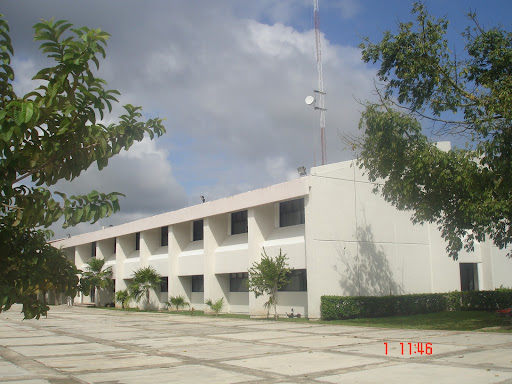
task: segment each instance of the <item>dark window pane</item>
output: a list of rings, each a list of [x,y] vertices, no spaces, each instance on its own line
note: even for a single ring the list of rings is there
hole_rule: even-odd
[[[233,235],[243,233],[247,233],[248,231],[248,212],[249,211],[245,210],[244,211],[236,212],[231,214],[231,234]]]
[[[247,279],[248,281],[248,274],[247,272],[243,272],[241,273],[234,273],[230,274],[230,292],[248,292]]]
[[[96,242],[92,242],[91,245],[91,257],[95,258],[96,256]]]
[[[114,254],[116,254],[117,246],[117,238],[112,239],[114,240]]]
[[[478,272],[476,263],[459,263],[460,271],[461,291],[479,291],[478,282]]]
[[[204,276],[202,275],[195,275],[197,276],[192,276],[192,292],[204,292]]]
[[[193,241],[203,240],[203,220],[197,220],[193,222]]]
[[[163,277],[161,278],[162,280],[160,286],[161,293],[162,292],[168,292],[168,277]]]
[[[280,203],[280,227],[284,227],[288,226],[304,224],[305,223],[304,202],[304,198],[293,200]]]
[[[290,283],[285,286],[281,287],[280,291],[307,291],[307,276],[306,269],[301,269],[297,270],[292,270],[290,274]]]
[[[164,226],[166,227],[161,227],[161,246],[168,246],[168,226]]]
[[[135,250],[140,250],[140,232],[137,232],[135,235]]]

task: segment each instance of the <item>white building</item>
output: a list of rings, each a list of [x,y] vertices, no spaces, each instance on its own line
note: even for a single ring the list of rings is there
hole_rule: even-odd
[[[56,241],[52,245],[64,249],[79,268],[83,270],[90,257],[106,258],[106,265],[113,267],[116,291],[128,287],[133,271],[150,264],[165,278],[160,293],[151,295],[152,306],[163,306],[170,296],[183,295],[195,309],[202,309],[205,299],[225,299],[224,312],[265,315],[264,298],[257,298],[247,291],[244,280],[251,265],[260,259],[263,246],[269,256],[277,255],[280,248],[288,257],[288,265],[294,269],[291,284],[278,295],[278,313],[293,311],[312,318],[320,318],[320,296],[325,295],[378,295],[443,292],[458,290],[490,290],[503,286],[512,287],[512,260],[505,257],[505,251],[498,249],[489,242],[476,244],[473,253],[461,252],[457,262],[446,255],[445,243],[435,225],[413,225],[407,212],[400,212],[371,191],[373,186],[352,161],[314,167],[309,175],[287,182],[105,229]],[[77,302],[91,300],[90,296],[75,298]],[[111,294],[100,301],[113,301]]]

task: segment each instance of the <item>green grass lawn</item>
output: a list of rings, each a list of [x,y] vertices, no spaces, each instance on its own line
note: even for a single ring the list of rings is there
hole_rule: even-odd
[[[367,318],[343,320],[326,321],[321,323],[332,324],[389,328],[418,329],[444,330],[467,331],[481,330],[485,328],[498,327],[502,328],[494,331],[512,333],[511,321],[500,318],[493,312],[475,311],[457,311],[455,312],[443,312],[405,316],[374,318]]]
[[[498,317],[494,312],[474,311],[455,311],[453,312],[443,312],[406,316],[352,319],[346,320],[318,321],[314,323],[337,325],[408,329],[439,330],[470,331],[487,331],[508,333],[512,333],[512,320]],[[206,314],[202,311],[195,310],[194,312],[189,310],[171,311],[142,311],[136,308],[124,309],[125,311],[158,312],[171,315],[200,316],[216,317],[212,314]],[[219,314],[218,317],[223,318],[228,318],[249,319],[250,315],[240,314]],[[304,322],[308,322],[308,318],[294,318],[280,317],[277,321]],[[257,320],[274,321],[272,316],[269,320],[264,318]],[[113,308],[100,308],[102,309],[121,310]]]

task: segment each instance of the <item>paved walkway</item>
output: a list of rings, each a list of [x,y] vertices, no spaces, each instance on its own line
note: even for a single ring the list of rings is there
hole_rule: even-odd
[[[307,323],[276,322],[256,320],[223,319],[207,317],[112,311],[78,307],[51,307],[48,319],[22,321],[18,307],[0,314],[0,383],[35,384],[58,383],[96,383],[100,384],[163,383],[376,383],[394,384],[401,383],[512,383],[512,334],[401,330],[336,326]],[[431,347],[431,355],[416,350],[419,341],[424,350]]]

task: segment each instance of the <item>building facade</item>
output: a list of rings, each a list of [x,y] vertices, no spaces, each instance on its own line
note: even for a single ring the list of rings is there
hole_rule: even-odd
[[[264,296],[256,299],[245,285],[248,269],[260,259],[263,249],[272,257],[281,251],[287,254],[289,267],[293,268],[290,284],[278,293],[278,313],[293,312],[313,318],[320,318],[320,296],[325,295],[379,295],[440,292],[459,290],[490,290],[501,287],[512,287],[512,260],[505,257],[506,251],[498,249],[489,242],[477,243],[474,252],[461,251],[457,262],[449,258],[445,250],[446,245],[435,225],[412,225],[409,213],[399,211],[372,192],[374,186],[352,161],[311,168],[310,175],[287,182],[101,230],[55,241],[54,246],[63,248],[79,269],[84,269],[87,261],[94,257],[106,259],[106,265],[113,267],[116,291],[127,288],[136,269],[151,265],[165,278],[160,290],[150,298],[152,308],[163,307],[170,296],[183,295],[194,309],[203,309],[205,300],[225,298],[223,312],[244,313],[256,316],[266,315]],[[102,292],[101,303],[113,301],[113,292]],[[93,300],[91,296],[74,298],[78,303]]]

